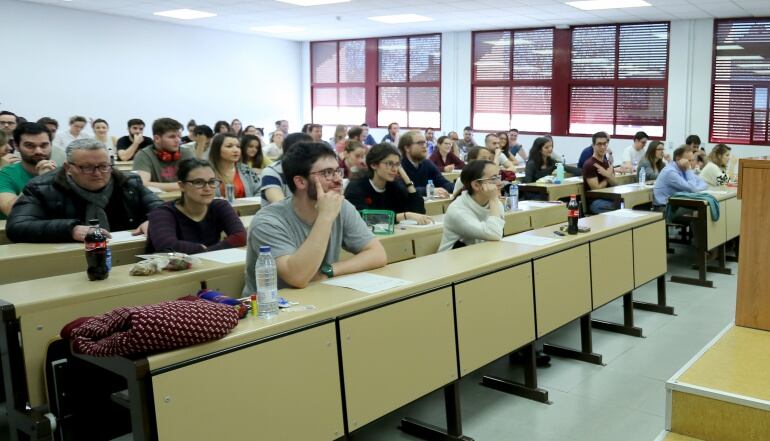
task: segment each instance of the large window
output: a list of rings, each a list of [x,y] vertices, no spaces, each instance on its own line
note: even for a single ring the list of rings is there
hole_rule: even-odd
[[[371,126],[384,127],[394,121],[403,127],[422,128],[430,127],[440,128],[441,35],[427,35],[311,43],[311,85],[313,122],[323,124],[358,124],[365,122]]]
[[[645,23],[616,25],[575,27],[571,29],[541,29],[475,32],[473,36],[472,123],[474,129],[491,131],[515,128],[527,133],[550,133],[556,135],[589,135],[601,129],[617,137],[631,137],[640,129],[655,137],[665,137],[669,23]]]
[[[714,63],[712,82],[712,97],[710,141],[738,144],[747,144],[770,145],[770,123],[768,115],[770,111],[770,26],[770,19],[751,19],[739,20],[715,20]]]

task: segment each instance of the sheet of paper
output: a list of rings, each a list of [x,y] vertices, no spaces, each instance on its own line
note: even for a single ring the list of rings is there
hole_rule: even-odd
[[[523,205],[527,205],[531,207],[536,207],[541,208],[557,206],[561,204],[560,202],[555,202],[533,201],[520,201],[519,203]]]
[[[644,216],[651,213],[647,212],[622,209],[623,210],[618,210],[607,212],[605,213],[608,215],[629,218],[635,218]]]
[[[571,182],[569,183],[576,182],[582,182],[582,177],[580,176],[576,176],[572,177],[566,178],[565,177],[564,182]]]
[[[730,192],[726,190],[707,190],[703,192],[706,193],[714,195],[720,195],[729,194]]]
[[[231,248],[229,249],[219,250],[196,254],[195,257],[224,264],[237,263],[243,263],[246,259],[246,248]]]
[[[335,286],[344,287],[371,294],[410,284],[410,281],[401,279],[377,275],[365,272],[346,276],[332,278],[320,283]]]
[[[261,203],[261,197],[257,196],[255,197],[249,197],[239,198],[235,201],[238,202],[254,202],[262,204]]]
[[[110,233],[112,237],[109,241],[110,244],[114,244],[119,243],[133,241],[142,241],[146,240],[146,236],[143,235],[133,236],[131,231],[119,231],[117,232],[112,232]]]
[[[416,224],[409,224],[403,225],[404,227],[409,228],[429,228],[437,226],[435,225],[440,225],[443,223],[440,221],[435,221],[434,219],[433,223],[429,224],[422,225]],[[403,224],[398,224],[401,225]]]
[[[543,237],[531,235],[523,235],[519,234],[505,237],[501,240],[503,241],[525,245],[536,246],[544,246],[552,244],[558,241],[560,239],[554,238]]]

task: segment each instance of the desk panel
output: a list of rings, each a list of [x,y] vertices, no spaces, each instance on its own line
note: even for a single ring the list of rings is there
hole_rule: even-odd
[[[727,210],[726,201],[719,201],[720,216],[718,221],[713,221],[710,208],[706,204],[706,209],[707,219],[706,223],[707,229],[707,250],[711,250],[716,247],[726,242],[726,238],[727,224],[726,217]]]
[[[741,201],[737,198],[733,198],[725,200],[726,208],[726,240],[731,240],[740,235],[741,204]]]
[[[591,311],[591,289],[589,255],[589,245],[585,244],[577,247],[535,260],[534,265],[537,319],[537,336],[541,337],[571,321]]]
[[[459,355],[461,375],[465,375],[535,339],[534,306],[532,290],[532,267],[530,262],[512,268],[503,270],[466,282],[455,285],[455,293]]]
[[[667,272],[666,231],[665,221],[660,221],[651,224],[633,229],[634,263],[634,283],[635,287],[639,287],[660,276]]]
[[[443,288],[436,291],[347,318],[339,321],[348,422],[350,432],[420,397],[457,379],[457,368],[452,295],[451,288]]]
[[[0,220],[0,245],[11,243],[7,237],[6,232],[6,220]]]
[[[590,243],[591,261],[591,274],[593,310],[633,290],[634,286],[633,279],[634,273],[632,231],[625,232]]]
[[[158,440],[169,441],[265,439],[270,440],[334,440],[344,435],[335,328],[333,322],[154,376],[152,380],[158,435]]]
[[[531,224],[531,217],[527,212],[522,211],[518,212],[505,213],[504,222],[505,220],[503,236],[507,236],[532,229]]]
[[[428,255],[435,254],[437,251],[442,239],[443,231],[441,230],[436,233],[418,237],[415,237],[413,243],[415,257],[420,257]]]
[[[561,204],[551,208],[534,211],[531,212],[531,225],[532,229],[535,229],[558,224],[567,222],[567,213],[566,204]]]

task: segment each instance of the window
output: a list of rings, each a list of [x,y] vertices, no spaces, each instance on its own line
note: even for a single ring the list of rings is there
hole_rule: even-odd
[[[537,29],[522,31],[475,32],[473,38],[472,125],[475,130],[506,130],[510,128],[520,128],[529,132],[551,133],[551,119],[552,109],[551,100],[553,60],[553,29]]]
[[[712,97],[710,141],[716,143],[751,144],[770,145],[770,122],[767,117],[770,112],[769,92],[770,83],[770,19],[715,20],[714,55],[714,64],[712,80]]]
[[[668,45],[669,23],[647,23],[640,24],[577,27],[572,30],[571,72],[569,98],[569,134],[580,134],[589,135],[601,130],[617,136],[632,136],[638,131],[644,131],[652,137],[665,137],[666,94],[668,71]]]
[[[425,128],[440,126],[440,107],[441,39],[440,35],[430,35],[426,36],[404,37],[379,39],[378,50],[379,62],[377,125],[382,127],[396,121],[400,126]]]
[[[366,49],[365,40],[351,40],[347,41],[320,42],[311,44],[311,57],[312,71],[311,75],[312,111],[312,118],[315,123],[324,124],[359,124],[366,119],[366,89],[365,85],[366,61],[365,53]]]
[[[365,122],[371,126],[385,127],[392,122],[397,122],[403,127],[425,128],[429,127],[440,128],[440,120],[441,35],[428,35],[311,43],[311,77],[312,113],[313,122],[323,124],[358,124]]]

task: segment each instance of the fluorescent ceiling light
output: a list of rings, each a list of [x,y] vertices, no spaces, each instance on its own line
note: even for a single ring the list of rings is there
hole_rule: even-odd
[[[348,2],[352,0],[277,0],[277,1],[290,4],[301,6],[314,6],[332,4]]]
[[[652,5],[644,0],[587,0],[585,1],[575,1],[567,2],[566,4],[581,10],[593,10],[616,9],[642,7],[648,7]]]
[[[720,45],[715,49],[720,50],[743,50],[744,48],[742,46],[738,45]]]
[[[414,23],[421,22],[433,21],[435,19],[417,14],[398,14],[396,15],[376,16],[372,17],[368,17],[369,20],[376,21],[389,24]]]
[[[303,28],[291,26],[277,25],[272,25],[268,26],[263,26],[253,27],[249,28],[253,31],[268,33],[291,33],[300,32],[304,30]]]
[[[207,18],[216,16],[217,14],[201,11],[189,9],[177,9],[175,10],[171,10],[156,12],[152,14],[154,15],[172,18],[184,20],[189,20]]]

